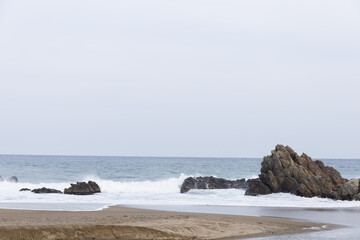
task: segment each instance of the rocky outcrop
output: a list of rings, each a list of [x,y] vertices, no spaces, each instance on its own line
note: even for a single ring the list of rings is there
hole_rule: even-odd
[[[78,182],[75,184],[69,184],[72,186],[64,190],[64,194],[83,195],[90,195],[96,193],[100,193],[101,191],[100,187],[99,186],[96,182],[90,181],[87,182],[89,183],[83,182]]]
[[[27,188],[22,188],[18,191],[31,191],[31,189]]]
[[[62,194],[63,193],[59,190],[47,188],[43,187],[44,188],[33,189],[31,192],[39,194],[43,194],[56,193]]]
[[[240,179],[232,181],[233,180],[228,180],[221,178],[216,178],[212,176],[208,177],[189,177],[185,179],[181,187],[180,191],[181,193],[185,193],[192,189],[216,189],[243,188],[247,188],[248,184],[245,180],[246,179]]]
[[[276,193],[283,192],[305,197],[317,197],[347,200],[360,200],[359,187],[359,179],[348,180],[341,177],[340,173],[335,169],[329,166],[325,166],[323,162],[319,160],[313,161],[310,157],[305,154],[299,155],[292,149],[288,146],[278,145],[271,153],[271,155],[264,157],[261,167],[261,173],[258,180],[249,182],[249,187],[246,192],[247,195],[252,195]]]

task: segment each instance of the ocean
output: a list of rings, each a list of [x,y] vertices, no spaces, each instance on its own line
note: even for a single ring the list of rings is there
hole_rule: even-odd
[[[336,201],[328,199],[312,198],[304,198],[285,193],[281,193],[262,196],[246,196],[244,190],[235,189],[217,190],[193,190],[184,194],[180,194],[180,187],[185,178],[192,176],[214,176],[233,180],[243,178],[256,178],[260,172],[262,158],[196,158],[152,157],[117,157],[85,156],[41,156],[19,155],[0,155],[0,176],[6,181],[0,182],[0,208],[26,209],[65,210],[98,210],[111,205],[154,206],[222,206],[245,207],[249,206],[262,207],[318,208],[337,208],[360,207],[360,201]],[[103,193],[87,196],[81,196],[58,194],[36,194],[29,192],[20,192],[21,187],[31,189],[44,187],[57,189],[62,191],[74,182],[92,180],[98,183]],[[326,165],[334,167],[346,178],[360,178],[360,159],[322,159]],[[20,181],[16,184],[5,180],[16,175]]]

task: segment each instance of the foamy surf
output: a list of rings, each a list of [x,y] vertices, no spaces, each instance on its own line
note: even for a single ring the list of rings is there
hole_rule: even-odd
[[[162,180],[152,181],[149,180],[145,181],[124,181],[124,182],[109,180],[105,180],[101,179],[96,176],[88,176],[83,179],[83,181],[87,181],[91,180],[97,182],[101,188],[102,192],[107,193],[166,193],[178,193],[182,183],[188,176],[182,173],[179,177],[175,178],[170,178]]]
[[[55,183],[22,183],[0,182],[0,208],[32,209],[51,210],[67,210],[71,211],[78,210],[99,210],[112,205],[207,205],[230,206],[248,206],[271,207],[323,208],[346,207],[360,207],[360,201],[335,201],[330,199],[316,198],[306,198],[284,193],[280,193],[261,196],[246,196],[244,190],[238,189],[198,190],[192,190],[184,194],[180,194],[180,187],[183,181],[189,176],[182,173],[180,176],[161,180],[149,181],[117,181],[102,179],[96,176],[88,176],[82,179],[82,181],[94,180],[98,183],[103,193],[86,196],[80,196],[60,194],[35,194],[28,191],[24,192],[18,192],[22,188],[27,188],[31,189],[45,187],[62,190],[69,186],[69,182]]]

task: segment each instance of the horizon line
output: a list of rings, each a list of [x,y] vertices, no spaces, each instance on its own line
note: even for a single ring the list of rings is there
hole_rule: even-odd
[[[163,156],[147,155],[149,156],[141,155],[92,155],[70,154],[28,154],[0,153],[0,156],[51,156],[72,157],[122,157],[137,158],[135,157],[142,158],[202,158],[223,159],[261,159],[265,156],[261,157],[222,157],[200,156]],[[314,160],[318,160],[316,159],[323,160],[360,160],[360,156],[359,158],[345,158],[323,157],[310,157]],[[299,156],[301,155],[300,153]]]

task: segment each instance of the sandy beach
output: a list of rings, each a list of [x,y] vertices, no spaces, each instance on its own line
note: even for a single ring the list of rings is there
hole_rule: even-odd
[[[31,239],[100,239],[104,240],[113,239],[222,239],[241,238],[298,233],[312,231],[310,227],[322,227],[321,223],[302,222],[279,218],[256,217],[209,214],[185,213],[147,210],[118,207],[112,207],[99,211],[82,211],[78,212],[70,211],[48,211],[26,210],[16,210],[0,209],[0,240]]]

